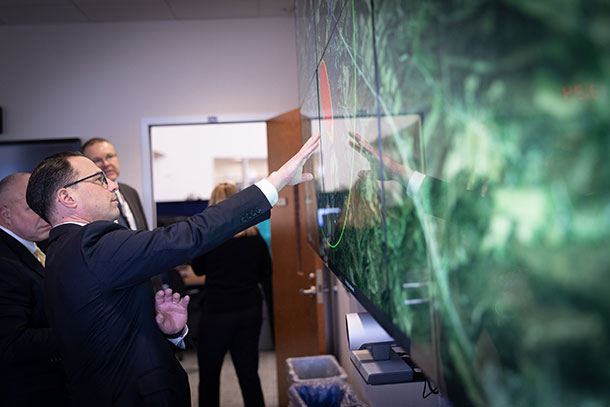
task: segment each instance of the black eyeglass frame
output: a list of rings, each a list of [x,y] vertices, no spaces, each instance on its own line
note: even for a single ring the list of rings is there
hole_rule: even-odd
[[[61,188],[68,188],[77,184],[81,182],[86,181],[97,176],[102,175],[102,180],[103,186],[107,187],[108,185],[108,181],[103,171],[100,171],[93,174],[68,184],[65,185]]]

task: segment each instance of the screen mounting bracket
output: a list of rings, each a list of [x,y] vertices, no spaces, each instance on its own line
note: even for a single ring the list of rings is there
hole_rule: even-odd
[[[413,370],[395,351],[396,344],[393,338],[367,313],[347,313],[346,318],[348,343],[350,351],[350,359],[367,384],[375,385],[408,382],[413,381]]]

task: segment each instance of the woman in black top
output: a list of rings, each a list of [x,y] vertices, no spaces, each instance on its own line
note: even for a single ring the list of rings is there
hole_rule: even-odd
[[[199,406],[219,406],[220,374],[225,354],[229,349],[235,368],[246,407],[255,406],[265,406],[258,371],[258,343],[262,322],[262,295],[258,285],[271,277],[271,263],[267,247],[255,226],[236,235],[231,239],[213,250],[193,260],[191,264],[195,275],[206,275],[199,327],[198,360],[200,376],[199,393]],[[213,205],[238,192],[234,184],[220,183],[212,192],[209,205]]]

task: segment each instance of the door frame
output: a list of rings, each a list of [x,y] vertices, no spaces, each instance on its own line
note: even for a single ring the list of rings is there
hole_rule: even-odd
[[[263,112],[259,113],[254,113],[211,115],[177,116],[157,117],[141,118],[140,123],[141,155],[141,162],[142,176],[141,183],[142,187],[141,194],[142,204],[146,217],[150,222],[152,229],[157,223],[156,207],[153,197],[153,181],[152,170],[153,154],[151,146],[151,127],[156,126],[209,124],[226,123],[253,122],[264,122],[280,114],[279,112]]]

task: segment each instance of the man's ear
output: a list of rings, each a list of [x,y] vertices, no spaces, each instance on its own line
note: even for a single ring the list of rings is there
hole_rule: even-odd
[[[58,191],[57,196],[59,204],[67,208],[69,208],[73,209],[77,207],[77,204],[75,199],[73,195],[70,191],[70,190],[66,188],[63,188]]]
[[[11,217],[10,208],[4,205],[0,205],[0,224],[10,226]]]

